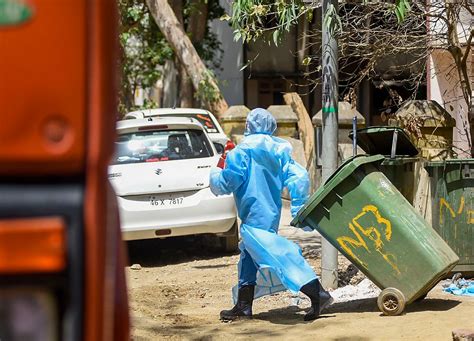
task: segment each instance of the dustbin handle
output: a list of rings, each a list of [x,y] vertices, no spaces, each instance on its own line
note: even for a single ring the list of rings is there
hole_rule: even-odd
[[[393,132],[393,137],[392,142],[391,153],[390,155],[391,159],[394,159],[396,155],[397,146],[398,140],[398,131],[396,128]]]
[[[469,164],[465,163],[463,168],[462,165],[462,163],[460,163],[460,167],[462,167],[461,177],[462,179],[467,178],[474,178],[474,176],[472,176],[473,171],[469,166]]]
[[[357,116],[354,116],[353,119],[353,128],[352,126],[353,132],[353,156],[356,156],[357,154]]]

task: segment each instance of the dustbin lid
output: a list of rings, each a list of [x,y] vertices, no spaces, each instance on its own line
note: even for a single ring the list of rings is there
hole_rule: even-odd
[[[437,169],[441,169],[442,174],[446,175],[447,171],[458,168],[460,172],[455,172],[450,175],[450,177],[455,179],[450,181],[459,180],[459,177],[463,172],[468,174],[472,179],[471,173],[471,169],[474,169],[474,158],[469,158],[467,159],[451,159],[436,161],[425,162],[423,165],[428,172],[430,176],[434,175],[433,171],[437,168]]]
[[[320,204],[329,193],[333,192],[336,187],[355,172],[355,170],[364,165],[373,163],[375,164],[379,164],[384,160],[384,156],[380,155],[358,155],[348,159],[341,165],[337,169],[311,197],[304,206],[298,213],[296,217],[292,220],[291,225],[296,226],[300,223],[314,210],[316,206]]]
[[[359,129],[357,131],[357,144],[367,153],[373,155],[375,154],[390,155],[391,151],[394,131],[398,131],[398,136],[396,152],[396,156],[414,156],[418,154],[418,150],[417,149],[403,129],[398,127],[393,127],[371,127]],[[353,139],[353,133],[348,134],[350,138]]]

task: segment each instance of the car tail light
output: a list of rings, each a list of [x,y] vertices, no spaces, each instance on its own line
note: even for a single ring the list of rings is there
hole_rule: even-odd
[[[230,140],[228,140],[224,148],[224,151],[221,156],[218,162],[217,167],[224,169],[225,167],[225,160],[228,152],[235,148],[235,144]]]
[[[225,151],[227,151],[227,152],[235,148],[235,144],[232,142],[234,141],[228,140],[225,147]]]

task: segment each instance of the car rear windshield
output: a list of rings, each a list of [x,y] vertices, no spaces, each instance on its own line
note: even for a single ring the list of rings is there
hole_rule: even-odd
[[[111,164],[118,164],[165,161],[201,158],[209,157],[213,155],[212,149],[203,131],[199,130],[162,130],[158,131],[152,131],[129,133],[119,135],[116,145],[116,151]]]
[[[187,117],[194,118],[200,122],[201,124],[205,129],[207,133],[217,133],[219,132],[215,124],[210,116],[206,114],[188,114],[184,113],[186,114],[173,114],[170,116],[179,117]]]

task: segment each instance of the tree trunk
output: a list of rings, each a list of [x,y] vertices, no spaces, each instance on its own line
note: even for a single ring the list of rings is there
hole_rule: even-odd
[[[200,0],[191,0],[190,8],[192,8],[192,12],[190,13],[188,25],[186,31],[194,46],[201,43],[204,40],[207,28],[208,1]],[[182,101],[183,107],[188,106],[188,107],[199,106],[198,100],[193,97],[193,86],[190,77],[186,74],[182,79],[181,85],[182,95],[183,93]],[[187,102],[183,102],[183,98],[187,100]]]
[[[208,3],[203,0],[191,0],[191,5],[192,11],[190,15],[187,30],[193,44],[200,43],[202,42],[205,36],[207,28]]]
[[[191,80],[187,74],[185,67],[181,63],[178,58],[174,57],[174,62],[177,72],[177,81],[178,85],[177,96],[175,103],[175,105],[179,105],[179,107],[185,108],[189,108],[193,107],[193,89],[192,85]],[[183,29],[184,31],[183,5],[183,0],[168,0],[173,11],[178,21]]]
[[[167,60],[163,68],[163,80],[162,78],[163,86],[163,92],[162,107],[173,107],[177,105],[178,92],[177,81],[178,75],[178,71],[173,60]]]
[[[180,67],[179,71],[180,75],[180,107],[185,108],[190,108],[194,107],[194,94],[192,81],[190,77],[188,75],[185,67],[180,63]]]
[[[182,26],[177,19],[171,7],[166,0],[145,0],[155,21],[168,42],[171,46],[190,77],[195,91],[204,85],[208,87],[215,93],[217,98],[207,103],[209,109],[218,116],[222,115],[226,111],[228,107],[227,103],[222,96],[214,78],[210,76],[209,72],[197,53],[191,41],[184,31]]]
[[[291,106],[293,111],[296,113],[298,120],[298,130],[300,134],[300,139],[302,140],[304,149],[305,156],[307,163],[307,168],[311,182],[311,193],[315,191],[316,181],[315,176],[316,172],[315,155],[315,144],[314,129],[309,115],[300,96],[296,92],[285,93],[283,97],[286,104]]]

